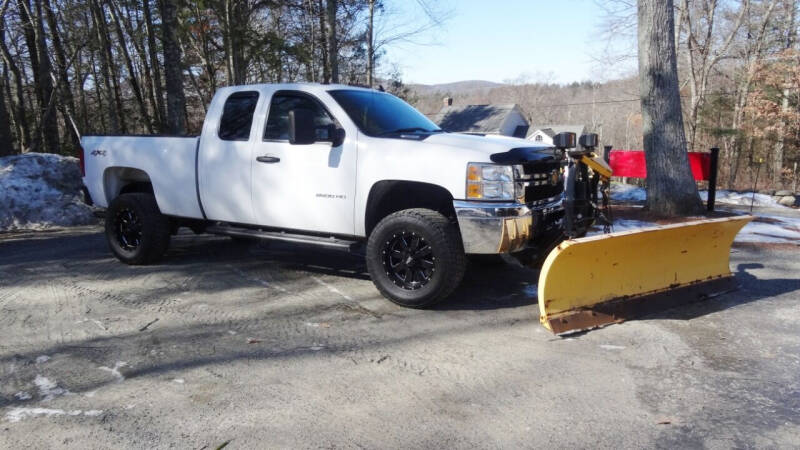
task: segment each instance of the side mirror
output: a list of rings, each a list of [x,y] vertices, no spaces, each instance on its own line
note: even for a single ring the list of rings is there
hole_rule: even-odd
[[[290,111],[288,116],[289,120],[289,142],[293,145],[307,145],[312,144],[317,141],[314,119],[314,115],[312,111],[307,109],[295,109]]]
[[[338,147],[342,145],[345,139],[346,135],[344,128],[340,128],[333,124],[329,124],[328,127],[328,135],[329,139],[332,144],[332,147]]]

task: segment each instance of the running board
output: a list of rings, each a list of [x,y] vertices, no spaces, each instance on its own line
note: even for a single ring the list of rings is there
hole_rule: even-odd
[[[270,231],[265,231],[243,228],[239,228],[215,225],[206,228],[206,233],[221,235],[280,241],[302,244],[319,246],[343,250],[352,251],[356,249],[361,243],[359,241],[347,240],[331,237],[326,237]]]

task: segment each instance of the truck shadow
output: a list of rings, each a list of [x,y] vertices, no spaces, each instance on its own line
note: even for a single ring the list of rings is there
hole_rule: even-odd
[[[709,299],[673,308],[646,316],[649,319],[689,320],[767,298],[771,298],[800,290],[800,278],[783,278],[761,279],[754,275],[750,271],[764,268],[764,264],[756,263],[745,263],[737,265],[734,275],[738,286],[737,290]]]

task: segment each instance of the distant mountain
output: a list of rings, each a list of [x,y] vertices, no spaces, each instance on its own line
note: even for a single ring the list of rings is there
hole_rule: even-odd
[[[409,87],[419,95],[427,95],[435,93],[445,93],[456,94],[479,91],[484,91],[503,86],[504,84],[481,80],[467,80],[448,83],[427,85],[423,84],[410,84]]]

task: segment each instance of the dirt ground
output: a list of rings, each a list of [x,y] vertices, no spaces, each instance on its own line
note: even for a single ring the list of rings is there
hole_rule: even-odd
[[[163,264],[130,268],[111,258],[99,228],[83,228],[66,232],[0,236],[0,448],[215,448],[227,442],[229,448],[444,448],[455,447],[642,448],[798,448],[800,438],[800,246],[750,245],[734,248],[731,263],[741,290],[715,299],[569,338],[554,337],[538,324],[534,270],[509,265],[488,269],[470,268],[465,284],[452,298],[432,310],[401,309],[381,297],[366,276],[363,259],[345,254],[280,244],[240,244],[221,237],[178,236]]]

